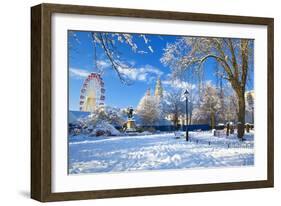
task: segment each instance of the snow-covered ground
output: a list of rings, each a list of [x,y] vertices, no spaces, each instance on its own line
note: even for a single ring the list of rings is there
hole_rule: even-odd
[[[211,132],[190,132],[190,141],[186,142],[184,138],[176,139],[174,133],[166,133],[149,135],[129,136],[107,137],[91,137],[82,135],[69,137],[69,174],[85,173],[112,172],[144,170],[177,169],[190,168],[224,167],[233,166],[245,166],[254,165],[254,133],[245,134],[245,141],[239,141],[235,135],[228,137],[214,137]]]

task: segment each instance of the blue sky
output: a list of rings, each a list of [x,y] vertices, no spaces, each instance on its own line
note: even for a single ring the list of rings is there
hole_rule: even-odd
[[[135,69],[131,71],[127,74],[129,79],[131,79],[132,84],[126,85],[120,81],[116,72],[112,68],[101,48],[97,47],[96,51],[98,63],[100,68],[103,68],[103,78],[105,85],[105,105],[123,108],[130,106],[136,107],[141,98],[149,87],[154,92],[155,82],[158,77],[162,80],[164,89],[168,90],[170,87],[168,84],[170,80],[169,75],[171,71],[169,68],[165,66],[159,61],[163,54],[163,50],[167,44],[175,42],[179,36],[155,35],[145,35],[149,41],[147,45],[142,38],[134,38],[138,46],[138,53],[134,53],[127,45],[117,43],[118,49],[122,54],[121,56],[123,60],[130,63]],[[94,49],[91,37],[89,36],[90,32],[82,31],[72,31],[72,35],[69,35],[68,41],[69,47],[68,51],[69,91],[69,110],[79,110],[79,102],[80,90],[84,80],[90,72],[97,72],[94,62],[95,58],[94,53]],[[212,81],[213,85],[217,83],[217,80],[213,73],[217,63],[211,58],[204,63],[205,74],[204,81]],[[247,89],[252,89],[252,83],[250,83]],[[185,82],[180,82],[179,84],[183,83],[183,87]]]

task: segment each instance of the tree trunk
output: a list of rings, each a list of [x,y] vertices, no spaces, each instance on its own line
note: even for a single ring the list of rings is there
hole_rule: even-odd
[[[174,113],[173,117],[174,115],[173,119],[173,123],[176,130],[178,129],[178,113],[176,113],[178,112]]]
[[[243,91],[237,92],[238,102],[238,115],[237,113],[238,118],[238,122],[240,122],[243,126],[240,128],[238,128],[238,136],[239,138],[243,138],[244,134],[245,117],[245,100],[244,91],[241,89]]]
[[[210,116],[211,120],[211,128],[214,129],[215,127],[215,113],[213,112],[211,112],[211,118]]]

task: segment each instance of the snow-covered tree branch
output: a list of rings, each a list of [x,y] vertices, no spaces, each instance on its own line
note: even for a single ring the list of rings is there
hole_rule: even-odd
[[[132,84],[131,80],[126,76],[126,72],[123,71],[135,69],[128,59],[123,56],[120,48],[124,48],[127,47],[134,53],[144,54],[149,53],[153,53],[153,47],[149,44],[150,40],[144,34],[136,35],[129,34],[123,33],[118,33],[96,32],[90,32],[89,36],[92,40],[92,43],[94,55],[94,59],[95,67],[102,73],[104,68],[99,67],[98,63],[99,59],[97,53],[101,51],[105,56],[106,61],[108,61],[112,68],[117,74],[122,83],[127,84]],[[74,32],[70,32],[70,37],[74,39],[76,43],[81,43],[77,36]],[[137,42],[144,42],[145,48],[139,48]],[[75,45],[71,45],[70,44],[71,48],[75,48]]]

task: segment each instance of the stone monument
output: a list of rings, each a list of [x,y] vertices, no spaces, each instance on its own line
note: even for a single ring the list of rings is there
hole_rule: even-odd
[[[135,120],[133,118],[133,113],[134,111],[132,107],[129,107],[127,110],[127,115],[128,119],[126,123],[125,130],[127,132],[136,132],[136,127]]]

